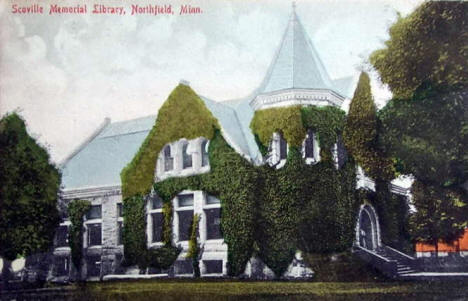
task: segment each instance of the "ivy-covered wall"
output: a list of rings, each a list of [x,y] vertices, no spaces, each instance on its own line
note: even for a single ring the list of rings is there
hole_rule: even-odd
[[[170,142],[176,141],[182,138],[191,139],[199,137],[204,137],[212,140],[215,130],[220,128],[216,119],[206,107],[203,102],[189,86],[179,84],[172,92],[165,103],[160,108],[155,124],[132,161],[122,170],[121,174],[123,199],[139,194],[144,195],[148,194],[151,190],[154,178],[154,173],[158,156],[163,147]]]
[[[265,151],[274,132],[281,132],[290,146],[286,165],[281,170],[266,166],[254,166],[229,146],[221,134],[218,123],[191,89],[180,85],[171,95],[159,114],[156,124],[134,160],[122,173],[125,201],[124,210],[125,228],[124,234],[125,258],[131,263],[136,263],[130,257],[146,252],[146,229],[144,218],[144,199],[136,193],[147,193],[151,190],[146,186],[149,178],[155,193],[162,199],[165,219],[163,238],[166,247],[172,247],[172,199],[183,190],[202,190],[221,199],[221,229],[224,240],[228,247],[228,275],[237,276],[244,272],[246,264],[253,255],[258,255],[279,277],[285,272],[298,249],[308,253],[326,253],[343,251],[352,245],[356,218],[361,200],[355,193],[355,164],[351,157],[342,168],[337,170],[332,160],[331,149],[342,133],[345,121],[345,114],[342,110],[332,107],[297,106],[256,111],[251,126],[260,148]],[[209,149],[210,173],[184,177],[171,178],[152,184],[157,155],[165,144],[183,138],[191,139],[202,135],[210,140]],[[307,165],[302,157],[300,148],[309,128],[317,134],[322,153],[322,161],[314,165]],[[193,105],[197,111],[198,121],[193,129],[187,129],[185,121],[180,116],[190,111]],[[139,169],[145,172],[144,186],[140,181]],[[167,256],[166,265],[175,260],[178,256]],[[189,95],[189,100],[182,103],[179,99]],[[179,105],[177,109],[172,108],[174,104]],[[176,123],[178,127],[168,129]],[[128,222],[128,217],[134,221]],[[146,253],[157,252],[153,250]]]
[[[84,217],[91,207],[91,203],[86,200],[72,200],[68,206],[68,214],[70,218],[71,226],[70,225],[69,246],[70,244],[72,262],[76,269],[80,272],[81,270],[81,263],[83,255],[83,234],[84,230],[83,226],[84,222]]]

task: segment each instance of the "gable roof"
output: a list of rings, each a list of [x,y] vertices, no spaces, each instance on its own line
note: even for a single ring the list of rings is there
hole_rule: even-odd
[[[223,136],[226,140],[238,153],[242,154],[250,159],[251,158],[251,154],[249,150],[248,142],[246,140],[242,130],[238,115],[234,109],[220,102],[216,102],[205,97],[201,96],[200,97],[204,102],[206,106],[211,112],[215,118],[219,121],[221,128]]]
[[[101,129],[99,133],[80,149],[62,165],[62,188],[66,190],[88,187],[96,187],[121,185],[120,174],[121,170],[130,162],[138,150],[151,129],[155,122],[156,116],[149,116],[132,120],[112,123],[109,123]]]

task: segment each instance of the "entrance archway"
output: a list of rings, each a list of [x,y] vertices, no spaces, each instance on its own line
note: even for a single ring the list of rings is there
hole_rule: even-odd
[[[377,215],[374,208],[368,204],[363,204],[360,208],[357,222],[356,231],[356,244],[361,247],[371,250],[375,250],[377,248],[381,245],[380,236],[380,229]]]

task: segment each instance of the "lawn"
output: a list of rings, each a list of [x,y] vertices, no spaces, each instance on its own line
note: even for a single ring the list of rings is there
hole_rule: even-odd
[[[466,282],[352,282],[261,282],[224,281],[164,280],[149,280],[147,281],[134,281],[99,283],[88,283],[85,288],[77,289],[74,294],[74,300],[127,300],[131,301],[148,300],[278,300],[398,300],[448,300],[468,298],[468,287]]]
[[[147,280],[87,283],[83,285],[72,285],[0,295],[2,300],[69,300],[73,301],[94,300],[126,300],[130,301],[163,300],[175,301],[198,300],[216,301],[227,300],[271,300],[275,301],[300,300],[447,300],[468,300],[468,282],[329,282],[315,282],[257,281],[221,280],[196,280],[190,279],[182,280],[166,279],[164,280]]]

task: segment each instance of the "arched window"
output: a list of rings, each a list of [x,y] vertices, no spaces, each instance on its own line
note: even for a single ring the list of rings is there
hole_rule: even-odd
[[[280,160],[283,160],[287,158],[287,143],[285,139],[280,135],[279,136],[279,154]]]
[[[164,158],[164,170],[167,171],[173,170],[174,166],[174,162],[173,158],[171,154],[171,148],[168,144],[167,146],[165,146],[163,150]]]
[[[189,168],[192,167],[192,155],[188,153],[188,142],[184,142],[183,145],[182,149],[183,163],[183,169]]]
[[[287,158],[288,148],[287,141],[282,137],[280,133],[274,131],[272,138],[269,148],[268,153],[266,160],[269,165],[273,167],[280,168],[285,164]]]
[[[308,129],[305,141],[304,150],[304,157],[307,158],[314,158],[314,136],[312,131]]]
[[[201,143],[202,164],[202,166],[207,166],[209,163],[208,146],[208,142],[209,141],[205,140]]]

